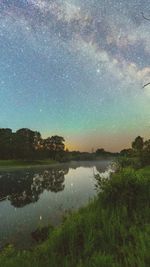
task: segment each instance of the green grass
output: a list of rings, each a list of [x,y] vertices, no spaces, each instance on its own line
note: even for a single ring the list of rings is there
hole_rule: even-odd
[[[150,252],[150,210],[149,206],[150,200],[150,167],[139,171],[135,171],[131,169],[126,169],[113,175],[111,179],[105,182],[99,181],[104,184],[101,192],[98,187],[98,196],[86,207],[69,215],[61,226],[50,230],[49,237],[45,242],[29,251],[16,251],[11,245],[3,251],[0,256],[0,267],[60,267],[149,267],[150,257],[149,250]]]
[[[144,176],[146,176],[150,178],[150,166],[147,166],[147,167],[140,169],[139,172],[141,174]]]
[[[45,160],[0,160],[0,171],[1,169],[12,168],[22,168],[36,166],[40,166],[53,164],[57,163],[56,161],[49,159]]]

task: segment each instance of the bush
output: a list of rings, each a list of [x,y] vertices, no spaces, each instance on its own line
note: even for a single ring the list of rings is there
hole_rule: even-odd
[[[141,159],[137,157],[133,158],[127,157],[126,156],[118,158],[118,162],[121,168],[131,167],[135,169],[138,169],[142,167],[143,166],[142,163]]]
[[[101,178],[98,174],[96,178],[98,183],[97,189],[99,193],[97,197],[86,207],[69,215],[62,225],[50,232],[48,239],[30,251],[24,251],[20,252],[16,251],[10,246],[0,254],[0,267],[50,267],[138,267],[149,267],[150,257],[149,251],[150,247],[149,237],[150,233],[149,216],[150,181],[149,177],[150,169],[148,168],[136,171],[129,168],[120,171],[112,175],[111,178]]]
[[[150,181],[149,177],[145,177],[141,173],[130,168],[127,169],[124,169],[118,173],[112,174],[111,179],[104,179],[97,175],[96,178],[98,182],[97,188],[99,192],[103,191],[103,194],[100,194],[102,199],[103,199],[106,204],[116,206],[121,206],[119,205],[125,206],[130,210],[142,208],[146,207],[144,206],[149,203],[150,191]]]

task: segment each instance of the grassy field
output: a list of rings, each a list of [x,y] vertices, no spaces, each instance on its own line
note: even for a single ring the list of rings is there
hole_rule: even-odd
[[[49,165],[57,163],[57,162],[53,160],[49,160],[49,159],[47,160],[29,160],[31,161],[27,160],[0,160],[0,170],[3,169],[20,168],[31,167],[38,166]]]
[[[137,171],[130,169],[126,169],[113,175],[111,179],[103,182],[99,177],[99,182],[102,186],[103,190],[98,190],[98,196],[86,207],[70,215],[65,219],[63,224],[59,227],[49,230],[49,238],[41,244],[29,251],[16,251],[11,245],[0,253],[0,267],[76,267],[149,267],[150,259],[150,207],[150,167],[144,169]]]

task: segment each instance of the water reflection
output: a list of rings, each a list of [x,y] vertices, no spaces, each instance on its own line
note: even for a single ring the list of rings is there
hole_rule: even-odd
[[[111,161],[101,161],[97,162],[73,162],[59,165],[55,167],[47,168],[43,167],[34,169],[26,169],[17,171],[13,171],[8,173],[4,172],[0,172],[0,247],[10,243],[19,248],[25,248],[32,247],[33,241],[31,234],[35,232],[39,225],[40,226],[44,227],[50,224],[54,226],[60,224],[64,215],[69,211],[75,210],[87,204],[90,199],[94,197],[96,193],[95,188],[95,182],[94,174],[98,172],[104,172],[108,167]]]
[[[96,173],[100,173],[104,171],[108,168],[109,168],[110,165],[112,161],[111,159],[109,160],[93,161],[73,161],[70,165],[71,168],[75,170],[80,167],[87,168],[93,168],[93,172],[94,170],[93,175],[96,170]]]
[[[64,183],[65,179],[65,175],[68,173],[69,169],[67,166],[66,167],[54,169],[50,169],[42,171],[38,171],[20,172],[6,173],[2,173],[0,176],[0,201],[2,201],[8,199],[14,207],[22,207],[28,204],[33,203],[38,201],[41,193],[45,190],[53,192],[58,192],[64,190],[65,185]]]

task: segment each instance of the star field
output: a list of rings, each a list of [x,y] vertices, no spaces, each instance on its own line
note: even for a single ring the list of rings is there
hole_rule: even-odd
[[[150,81],[150,21],[144,19],[142,13],[149,18],[150,14],[150,2],[139,0],[124,1],[108,0],[54,0],[0,0],[0,105],[1,109],[0,116],[0,127],[9,127],[15,130],[22,127],[27,127],[41,132],[44,137],[57,133],[65,137],[69,149],[91,150],[91,148],[103,147],[112,151],[116,151],[128,146],[136,135],[141,135],[146,138],[150,135],[150,85],[142,89],[143,85]]]

